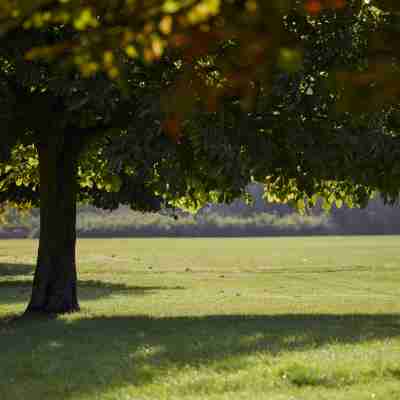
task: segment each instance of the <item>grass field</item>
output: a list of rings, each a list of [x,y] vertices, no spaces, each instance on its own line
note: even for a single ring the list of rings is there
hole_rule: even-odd
[[[156,239],[80,240],[78,248],[81,312],[49,320],[20,320],[13,318],[23,311],[29,296],[36,245],[36,241],[0,241],[0,400],[45,400],[72,399],[76,400],[239,399],[297,400],[360,399],[400,400],[400,236],[380,237],[259,238],[243,239]]]

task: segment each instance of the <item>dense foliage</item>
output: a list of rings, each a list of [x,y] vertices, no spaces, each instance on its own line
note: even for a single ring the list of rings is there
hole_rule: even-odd
[[[396,128],[398,119],[393,82],[397,75],[396,52],[391,53],[390,40],[385,41],[385,51],[391,60],[375,57],[384,35],[394,35],[395,5],[389,2],[379,4],[354,1],[264,2],[222,3],[218,1],[153,3],[138,14],[139,2],[62,3],[39,1],[19,3],[20,11],[11,13],[13,24],[4,24],[2,48],[3,154],[13,151],[13,161],[3,165],[1,199],[37,203],[35,193],[38,186],[37,161],[32,153],[41,136],[75,135],[85,152],[80,159],[78,178],[81,184],[80,199],[113,209],[121,202],[143,209],[157,208],[164,202],[197,207],[208,201],[230,201],[242,192],[248,182],[252,180],[266,183],[269,199],[297,202],[301,208],[304,197],[324,196],[329,204],[337,200],[364,204],[372,191],[378,189],[390,200],[397,198],[398,188]],[[78,63],[82,76],[65,70],[67,60]],[[391,10],[391,15],[379,10],[375,5]],[[129,25],[128,15],[140,16]],[[126,52],[111,51],[119,46]],[[180,37],[183,46],[174,46]],[[52,117],[37,119],[39,114]]]

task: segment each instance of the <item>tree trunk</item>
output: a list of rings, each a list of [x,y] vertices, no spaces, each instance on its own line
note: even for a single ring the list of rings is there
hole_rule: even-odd
[[[77,153],[74,148],[72,138],[69,134],[51,136],[38,145],[40,177],[40,236],[37,263],[33,284],[31,299],[26,312],[64,313],[79,310],[77,296],[77,277],[75,256],[76,234],[76,167]]]

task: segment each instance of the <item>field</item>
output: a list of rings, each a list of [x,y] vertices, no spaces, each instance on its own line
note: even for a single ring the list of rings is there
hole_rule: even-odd
[[[81,312],[52,319],[29,320],[15,318],[23,311],[29,296],[37,242],[32,240],[0,241],[0,400],[73,400],[244,399],[292,400],[363,399],[400,400],[400,236],[380,237],[333,237],[222,239],[117,239],[80,240],[78,248]]]

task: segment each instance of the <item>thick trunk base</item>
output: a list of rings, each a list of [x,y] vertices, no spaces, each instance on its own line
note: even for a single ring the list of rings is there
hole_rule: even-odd
[[[48,304],[41,305],[37,304],[29,304],[24,313],[25,315],[34,314],[45,314],[49,315],[54,314],[67,314],[77,312],[81,310],[77,302],[66,302],[65,300],[59,301],[62,299],[56,298],[54,301]]]
[[[44,263],[38,264],[33,285],[31,300],[27,308],[26,313],[71,313],[79,310],[79,306],[77,296],[77,287],[76,270],[75,265],[70,263],[62,265],[62,263],[55,265]]]

